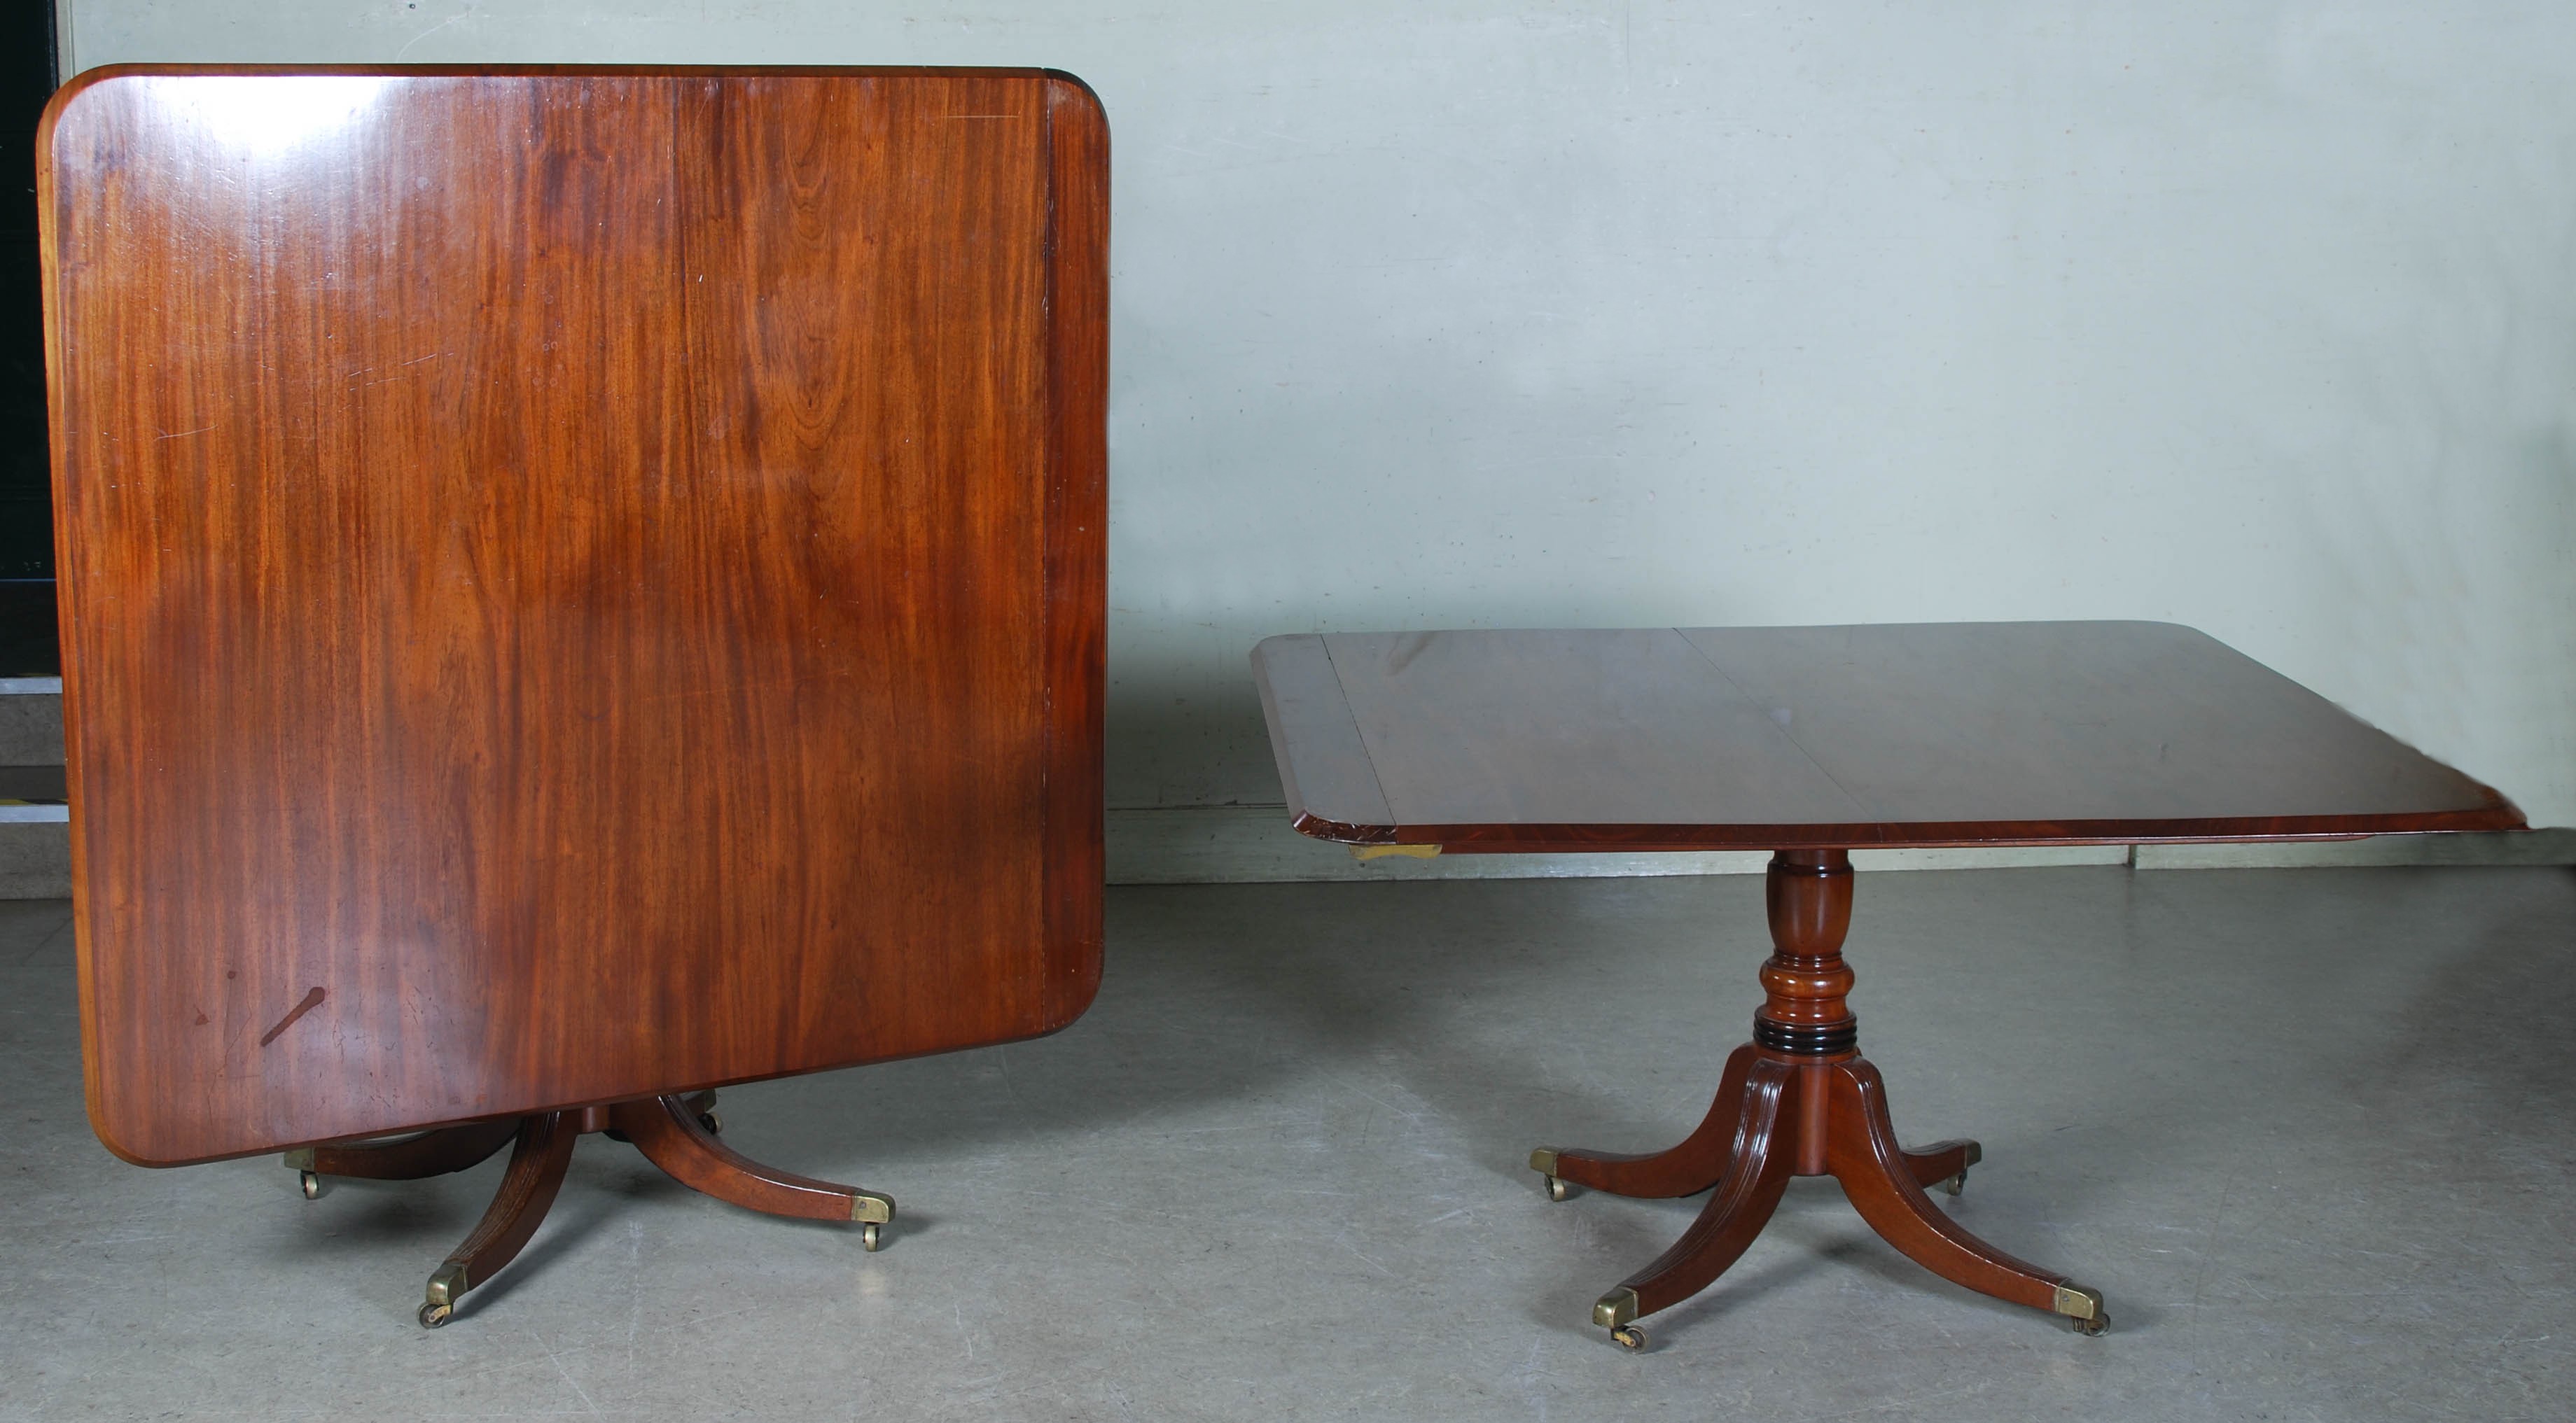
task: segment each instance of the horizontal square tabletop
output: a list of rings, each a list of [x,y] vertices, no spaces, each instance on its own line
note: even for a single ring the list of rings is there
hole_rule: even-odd
[[[1455,851],[1858,847],[2289,839],[2525,828],[2509,800],[2195,629],[2152,622],[2028,622],[1759,628],[1487,630],[1280,636],[1261,642],[1252,659],[1291,816],[1305,834],[1343,842],[1433,844]]]

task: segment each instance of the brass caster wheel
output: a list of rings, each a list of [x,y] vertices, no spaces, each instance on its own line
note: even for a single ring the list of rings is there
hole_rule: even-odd
[[[1644,1330],[1632,1324],[1615,1327],[1610,1332],[1611,1339],[1625,1350],[1634,1352],[1646,1349],[1650,1339]]]
[[[1532,1151],[1528,1159],[1529,1168],[1541,1174],[1544,1193],[1550,1201],[1560,1202],[1566,1200],[1571,1192],[1569,1184],[1557,1174],[1559,1150],[1543,1146]]]
[[[2089,1337],[2098,1337],[2107,1330],[2108,1318],[2101,1292],[2084,1287],[2065,1283],[2057,1285],[2053,1309],[2066,1318],[2076,1333]]]
[[[1960,1195],[1963,1190],[1966,1172],[1963,1170],[1937,1183],[1938,1187],[1944,1194],[1955,1197]]]
[[[879,1250],[882,1242],[881,1229],[878,1223],[871,1222],[863,1225],[861,1233],[862,1246],[865,1251],[873,1253]]]
[[[417,1315],[420,1326],[426,1329],[435,1329],[441,1327],[448,1322],[452,1314],[452,1307],[446,1304],[424,1303],[420,1308]]]
[[[322,1182],[318,1174],[310,1170],[305,1170],[300,1173],[300,1188],[303,1196],[307,1201],[317,1199],[322,1192]]]
[[[721,1117],[712,1109],[698,1114],[698,1122],[710,1136],[720,1136],[723,1129]]]

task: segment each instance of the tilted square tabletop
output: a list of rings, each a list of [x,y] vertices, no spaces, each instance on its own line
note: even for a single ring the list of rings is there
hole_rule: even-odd
[[[1759,1234],[1792,1176],[1831,1175],[1877,1233],[1935,1274],[2001,1299],[2055,1313],[2089,1336],[2108,1327],[2103,1293],[2011,1257],[1958,1226],[1926,1190],[1958,1191],[1983,1151],[1967,1139],[1900,1147],[1877,1069],[1860,1055],[1842,943],[1851,920],[1853,847],[2284,839],[2521,828],[2522,815],[2497,792],[2429,758],[2205,635],[2170,623],[2077,622],[1819,627],[1436,632],[1272,637],[1252,656],[1290,813],[1298,830],[1328,840],[1451,852],[1771,848],[1765,903],[1774,952],[1759,971],[1766,996],[1750,1041],[1729,1056],[1707,1119],[1676,1147],[1643,1155],[1541,1147],[1529,1159],[1556,1201],[1578,1186],[1634,1197],[1709,1196],[1698,1218],[1672,1248],[1595,1302],[1592,1320],[1632,1350],[1647,1343],[1636,1322],[1709,1286]]]
[[[138,66],[91,71],[56,94],[38,136],[82,1028],[89,1111],[103,1143],[154,1166],[286,1148],[309,1197],[327,1176],[405,1179],[458,1170],[512,1146],[492,1210],[428,1281],[419,1318],[434,1328],[531,1238],[583,1134],[612,1133],[698,1191],[757,1211],[851,1222],[872,1249],[893,1199],[752,1163],[717,1139],[716,1087],[1031,1037],[1069,1024],[1093,998],[1101,968],[1109,163],[1106,113],[1081,81],[1055,71],[561,66],[287,68]]]
[[[1449,851],[1850,847],[2272,839],[2522,828],[2522,815],[2498,792],[2436,762],[2203,633],[2177,625],[2136,621],[1811,627],[1417,632],[1280,636],[1262,642],[1253,657],[1291,815],[1306,834],[1353,843],[1434,843]]]
[[[66,688],[89,1105],[102,1139],[127,1158],[158,1165],[621,1100],[1027,1037],[1071,1022],[1097,983],[1107,169],[1105,118],[1078,80],[1035,71],[546,68],[94,70],[61,92],[41,135]]]

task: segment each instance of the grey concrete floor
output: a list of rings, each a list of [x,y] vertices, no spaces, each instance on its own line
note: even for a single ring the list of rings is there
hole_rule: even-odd
[[[1522,1161],[1534,1143],[1653,1149],[1695,1123],[1758,998],[1762,888],[1756,877],[1127,889],[1111,895],[1108,980],[1088,1017],[1051,1040],[728,1091],[728,1139],[758,1158],[894,1193],[903,1211],[886,1250],[866,1255],[846,1229],[765,1219],[694,1196],[602,1137],[585,1140],[552,1217],[521,1260],[436,1333],[412,1322],[423,1277],[480,1213],[500,1164],[425,1183],[343,1183],[309,1204],[274,1158],[154,1172],[112,1160],[83,1120],[65,905],[0,905],[0,1047],[15,1086],[0,1147],[0,1418],[295,1417],[948,1418],[2567,1419],[2576,1412],[2570,1265],[2576,1262],[2576,872],[2524,868],[2138,872],[2088,868],[1863,875],[1850,947],[1864,1036],[1908,1140],[1976,1135],[1986,1157],[1950,1210],[1993,1242],[2106,1291],[2115,1328],[2096,1341],[1933,1279],[1874,1239],[1828,1181],[1798,1181],[1769,1231],[1711,1292],[1651,1320],[1655,1348],[1627,1355],[1587,1323],[1590,1301],[1677,1236],[1697,1202],[1545,1201]]]

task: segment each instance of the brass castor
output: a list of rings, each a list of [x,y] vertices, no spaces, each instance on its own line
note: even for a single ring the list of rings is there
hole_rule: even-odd
[[[2061,1282],[2057,1287],[2053,1309],[2068,1318],[2070,1325],[2078,1334],[2097,1338],[2107,1330],[2108,1318],[2101,1292],[2084,1287]]]
[[[1648,1347],[1649,1338],[1645,1331],[1633,1324],[1614,1327],[1610,1332],[1611,1339],[1624,1349],[1631,1351],[1641,1351]]]
[[[873,1253],[879,1250],[882,1242],[880,1224],[873,1222],[863,1224],[861,1234],[862,1246],[865,1251]]]
[[[318,1198],[322,1191],[322,1180],[316,1172],[304,1169],[300,1174],[300,1187],[303,1197],[309,1201]]]
[[[720,1136],[723,1130],[721,1117],[714,1109],[699,1113],[697,1118],[701,1126],[712,1136]]]
[[[1570,1185],[1555,1173],[1560,1153],[1555,1148],[1541,1147],[1532,1151],[1528,1159],[1530,1168],[1542,1175],[1545,1194],[1550,1201],[1563,1202],[1570,1195]]]
[[[417,1315],[419,1324],[426,1329],[435,1329],[441,1327],[448,1322],[452,1314],[452,1306],[441,1303],[424,1303],[420,1308]]]
[[[1963,1170],[1935,1184],[1944,1194],[1955,1197],[1961,1194],[1967,1172]]]

